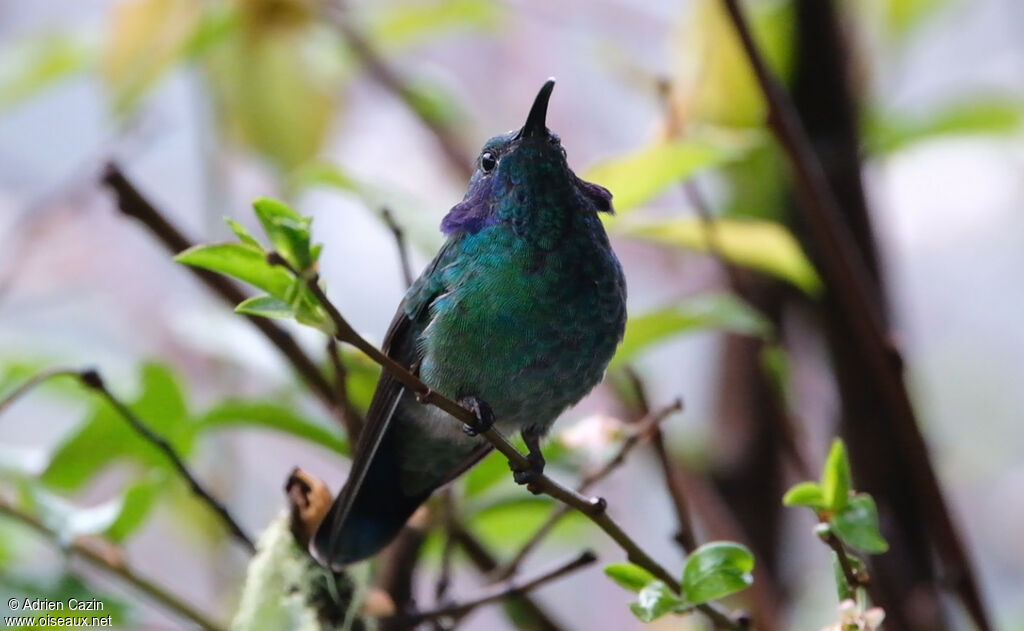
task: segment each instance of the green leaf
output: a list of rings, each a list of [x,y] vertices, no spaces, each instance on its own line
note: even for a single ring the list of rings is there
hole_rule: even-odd
[[[472,529],[485,543],[498,549],[513,550],[526,542],[540,525],[547,519],[554,507],[554,503],[548,498],[532,497],[524,498],[519,494],[514,494],[472,512],[472,516],[468,521]],[[571,513],[560,521],[555,533],[578,532],[583,520],[577,513]]]
[[[629,318],[623,340],[611,363],[612,368],[622,366],[634,360],[639,353],[671,336],[711,329],[744,335],[767,337],[771,330],[771,324],[758,312],[734,294],[715,293],[698,296],[665,308],[657,309]]]
[[[254,209],[265,231],[274,247],[296,270],[303,271],[309,269],[316,262],[312,257],[310,246],[310,226],[313,219],[300,215],[283,202],[268,198],[259,198],[253,202]]]
[[[960,135],[991,135],[1004,136],[1019,130],[1024,122],[1024,102],[1007,97],[1003,98],[995,97],[968,102],[954,104],[928,115],[908,116],[890,113],[876,112],[867,118],[864,124],[867,147],[872,154],[889,155],[919,142]]]
[[[821,482],[821,491],[825,508],[833,512],[837,512],[843,509],[847,504],[852,486],[852,477],[844,443],[841,439],[835,439],[832,445],[823,470]]]
[[[129,485],[121,497],[121,508],[117,517],[104,532],[107,537],[116,542],[124,541],[142,525],[159,498],[168,479],[167,475],[156,474]]]
[[[258,248],[263,249],[261,245],[256,238],[252,236],[250,232],[240,223],[234,219],[229,217],[224,218],[226,224],[230,227],[233,232],[244,244]]]
[[[947,0],[882,0],[886,10],[885,14],[889,27],[896,36],[904,36],[925,17],[947,2]]]
[[[248,245],[236,243],[225,243],[221,244],[201,245],[194,246],[175,256],[174,260],[180,263],[209,270],[231,276],[265,291],[276,298],[284,299],[295,280],[288,271],[279,266],[274,266],[267,262],[265,254],[262,249]]]
[[[650,622],[668,613],[676,613],[685,611],[692,606],[673,592],[664,582],[655,580],[649,583],[639,592],[637,601],[630,604],[630,609],[635,616],[643,622]]]
[[[429,2],[406,2],[381,4],[374,12],[368,28],[371,38],[382,48],[395,49],[407,47],[426,40],[436,39],[440,35],[453,31],[476,30],[491,30],[499,24],[501,6],[489,0],[436,0]]]
[[[242,314],[250,315],[269,318],[279,318],[290,319],[296,317],[296,313],[289,304],[272,296],[266,295],[261,295],[248,298],[235,307],[235,312]]]
[[[812,296],[820,292],[821,282],[813,266],[792,234],[781,224],[773,221],[732,218],[720,218],[713,221],[711,227],[714,242],[723,257],[731,263],[759,271],[789,282]],[[620,234],[705,253],[711,252],[708,236],[708,228],[698,217],[678,217],[666,220],[642,223],[615,223],[612,228]]]
[[[465,475],[464,486],[466,496],[470,498],[478,496],[499,483],[503,479],[511,479],[511,474],[507,460],[504,455],[496,451],[491,453]]]
[[[797,484],[790,488],[785,494],[782,501],[785,506],[804,506],[819,510],[824,509],[826,505],[821,486],[816,482],[810,481],[806,481]]]
[[[888,551],[888,543],[880,533],[877,509],[873,498],[865,493],[859,493],[850,498],[844,507],[832,517],[831,521],[835,534],[847,544],[854,548],[870,554],[880,554]]]
[[[311,421],[300,415],[292,408],[265,401],[243,400],[226,400],[216,405],[200,417],[197,422],[199,432],[205,432],[220,428],[237,426],[265,428],[288,434],[319,445],[341,454],[348,454],[348,442],[332,427],[322,423]]]
[[[86,69],[94,62],[96,55],[95,46],[78,36],[67,33],[52,33],[25,37],[0,51],[0,110],[31,97],[61,80]]]
[[[736,149],[703,141],[684,140],[684,141],[660,142],[598,164],[586,172],[584,179],[599,184],[610,190],[614,196],[614,206],[619,213],[625,212],[648,201],[671,186],[678,185],[701,170],[712,168],[739,157],[743,153]]]
[[[695,604],[703,603],[730,595],[749,587],[753,582],[754,557],[746,547],[733,542],[712,542],[701,546],[687,558],[683,573],[682,588],[687,600]]]
[[[44,483],[61,489],[78,489],[98,473],[119,460],[125,460],[149,469],[170,470],[172,466],[164,453],[142,437],[105,401],[96,396],[92,410],[86,420],[57,447],[42,478]],[[177,378],[167,366],[150,363],[142,366],[140,378],[140,395],[127,405],[151,430],[164,437],[179,454],[186,458],[191,452],[197,427],[189,418],[182,390]]]
[[[646,586],[650,583],[655,580],[654,576],[649,572],[643,568],[631,563],[620,563],[606,566],[604,570],[605,574],[621,586],[628,590],[638,593]]]

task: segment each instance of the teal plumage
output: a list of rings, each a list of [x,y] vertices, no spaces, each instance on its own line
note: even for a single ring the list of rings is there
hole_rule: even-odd
[[[625,282],[597,212],[611,212],[610,192],[581,180],[569,169],[560,141],[544,127],[544,116],[553,81],[542,87],[524,129],[491,139],[485,144],[465,199],[451,210],[441,225],[448,238],[438,255],[409,290],[386,337],[385,352],[414,369],[428,386],[452,398],[477,402],[494,416],[495,426],[504,433],[522,432],[532,449],[563,410],[577,402],[599,382],[623,334],[625,322]],[[465,433],[454,419],[434,408],[420,404],[392,378],[384,374],[374,397],[348,480],[314,540],[314,553],[324,562],[338,567],[373,555],[395,536],[408,517],[436,488],[458,476],[490,450],[486,439]],[[539,450],[533,457],[542,466]]]

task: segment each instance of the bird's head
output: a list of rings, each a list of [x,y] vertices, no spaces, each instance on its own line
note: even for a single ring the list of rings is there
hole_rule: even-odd
[[[441,229],[446,235],[460,232],[475,233],[488,226],[505,221],[542,225],[567,213],[586,212],[612,212],[611,193],[603,187],[581,180],[568,166],[565,151],[558,136],[550,132],[546,125],[546,115],[549,101],[555,82],[550,78],[540,89],[522,128],[490,139],[484,145],[476,162],[476,168],[463,201],[452,208],[442,222]]]

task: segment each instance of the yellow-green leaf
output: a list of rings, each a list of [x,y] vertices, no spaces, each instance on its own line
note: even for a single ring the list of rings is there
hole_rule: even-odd
[[[596,165],[585,173],[584,179],[601,185],[613,192],[615,209],[621,213],[629,210],[651,199],[669,187],[681,183],[698,171],[716,166],[739,156],[742,152],[735,148],[703,141],[679,141],[659,142]]]
[[[787,281],[811,295],[817,294],[821,288],[821,282],[813,266],[792,234],[780,223],[769,221],[724,218],[715,220],[712,225],[714,238],[723,256],[731,263],[760,271]],[[668,220],[645,223],[613,224],[613,228],[623,235],[645,239],[671,246],[680,247],[706,253],[710,251],[707,229],[698,217],[678,217]]]
[[[112,91],[115,110],[121,113],[130,110],[147,90],[155,84],[168,68],[184,54],[186,47],[200,23],[202,4],[199,0],[122,0],[114,8],[101,63],[102,75]]]

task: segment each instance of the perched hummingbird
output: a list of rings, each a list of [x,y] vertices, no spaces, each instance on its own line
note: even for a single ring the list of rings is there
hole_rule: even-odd
[[[447,240],[429,266],[408,290],[386,335],[383,348],[388,355],[414,371],[431,388],[461,402],[479,417],[476,429],[460,425],[445,412],[422,403],[387,373],[381,375],[347,481],[315,535],[312,550],[321,562],[335,568],[373,556],[392,540],[413,512],[438,488],[468,470],[489,452],[492,446],[476,433],[492,424],[505,435],[520,432],[529,450],[530,468],[513,474],[520,485],[535,480],[545,465],[538,443],[558,416],[598,384],[623,335],[626,317],[624,277],[597,212],[612,212],[611,195],[605,188],[579,179],[569,167],[559,138],[548,130],[544,121],[554,81],[549,79],[538,92],[523,128],[485,142],[464,199],[450,210],[440,225]]]

